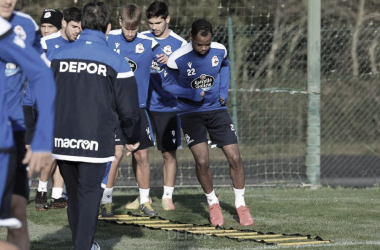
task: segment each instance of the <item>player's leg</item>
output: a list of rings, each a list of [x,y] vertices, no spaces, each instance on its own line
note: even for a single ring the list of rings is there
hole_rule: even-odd
[[[66,197],[63,196],[63,193],[64,181],[59,169],[57,166],[56,162],[53,163],[52,172],[53,186],[52,191],[51,200],[49,204],[49,208],[53,209],[66,208],[67,206],[67,201]]]
[[[0,249],[3,250],[3,249],[6,250],[21,250],[13,244],[12,244],[8,242],[6,242],[2,240],[0,240]]]
[[[35,206],[38,211],[43,211],[48,209],[49,207],[47,199],[47,191],[48,181],[51,174],[52,169],[55,165],[55,161],[52,158],[50,164],[49,162],[49,167],[46,167],[41,170],[35,200]]]
[[[177,172],[177,166],[176,151],[165,151],[167,152],[162,152],[162,154],[164,162],[163,171],[164,183],[162,201],[162,206],[164,210],[174,210],[175,208],[172,197],[173,195],[175,184]]]
[[[209,166],[209,156],[207,140],[207,131],[206,124],[207,120],[203,119],[208,115],[203,113],[201,114],[189,114],[181,115],[181,125],[187,144],[191,151],[193,155],[196,165],[196,175],[198,180],[201,185],[206,197],[209,207],[210,217],[210,221],[212,225],[217,226],[215,225],[221,226],[224,224],[224,220],[219,203],[219,201],[214,191],[213,186],[212,175],[211,170]]]
[[[253,218],[250,213],[248,208],[245,203],[244,195],[245,191],[245,176],[244,169],[238,146],[237,142],[237,138],[233,124],[229,114],[226,110],[219,112],[215,113],[208,123],[209,129],[208,129],[211,139],[212,143],[217,145],[218,147],[222,149],[229,163],[230,171],[230,175],[233,184],[235,196],[235,204],[241,225],[253,225]]]
[[[20,221],[22,225],[21,228],[15,229],[9,228],[8,231],[7,240],[17,246],[22,250],[28,250],[30,247],[30,243],[28,231],[26,209],[29,198],[29,180],[27,176],[27,166],[21,163],[25,155],[26,151],[24,138],[26,134],[22,131],[14,132],[14,139],[17,151],[17,168],[15,177],[15,181],[12,198],[11,207],[12,215]]]
[[[113,188],[115,184],[118,174],[119,165],[122,159],[123,155],[123,153],[124,145],[115,145],[115,160],[111,162],[111,164],[108,175],[107,182],[106,186],[103,192],[103,196],[101,202],[101,213],[102,217],[113,217],[114,215],[112,205],[112,198]]]

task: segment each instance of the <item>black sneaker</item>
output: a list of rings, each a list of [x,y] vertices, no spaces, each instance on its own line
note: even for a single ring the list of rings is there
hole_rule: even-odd
[[[156,216],[158,214],[152,207],[149,202],[145,202],[145,203],[140,205],[139,209],[141,214],[143,214],[149,216]]]
[[[37,193],[35,199],[35,206],[38,211],[44,211],[49,209],[49,206],[47,202],[47,192],[42,192],[44,191],[39,192],[37,189]]]
[[[62,197],[57,199],[52,198],[49,205],[49,208],[54,209],[66,208],[68,206],[67,199],[66,199]]]
[[[112,203],[107,203],[105,204],[101,204],[101,208],[100,206],[101,212],[101,216],[104,217],[114,217],[113,209],[112,207]]]

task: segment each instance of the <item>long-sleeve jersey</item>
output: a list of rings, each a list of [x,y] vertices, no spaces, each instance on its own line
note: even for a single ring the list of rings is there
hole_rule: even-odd
[[[12,124],[13,131],[21,131],[25,130],[24,120],[22,108],[23,92],[24,84],[26,80],[26,75],[16,64],[12,63],[7,63],[5,71],[7,88],[8,110],[9,110],[10,120]],[[39,29],[37,25],[33,19],[27,14],[18,11],[14,11],[10,17],[8,21],[12,26],[14,34],[15,33],[23,39],[25,43],[35,47],[38,52],[42,54],[42,50],[40,44],[40,36]]]
[[[151,66],[150,83],[148,94],[147,109],[151,111],[160,112],[172,112],[177,110],[177,100],[174,96],[167,92],[162,89],[162,81],[164,69],[164,66],[162,66],[154,59]],[[168,57],[176,50],[187,43],[184,39],[179,36],[172,31],[170,33],[168,37],[162,39],[155,37],[153,31],[146,31],[141,34],[154,38],[160,45],[160,54],[165,53]]]
[[[51,152],[52,148],[53,136],[54,108],[55,90],[55,85],[51,70],[47,66],[45,62],[41,59],[41,55],[29,44],[24,42],[24,40],[11,31],[10,24],[0,17],[0,82],[5,82],[5,64],[9,62],[17,64],[26,75],[32,91],[36,97],[37,103],[41,106],[39,119],[37,123],[35,136],[30,146],[34,152],[38,152],[42,151]],[[7,96],[5,93],[6,84],[0,84],[0,151],[5,151],[10,149],[13,145],[12,130],[9,124],[8,111],[6,107]]]
[[[42,37],[40,42],[43,50],[45,51],[48,59],[51,60],[51,54],[57,50],[59,50],[65,47],[65,45],[70,44],[71,42],[67,40],[64,39],[61,34],[61,30],[57,31],[57,32],[44,37]]]
[[[205,55],[201,55],[194,51],[191,42],[176,51],[170,56],[165,70],[163,84],[163,89],[178,97],[178,107],[180,112],[196,112],[222,109],[226,109],[225,103],[227,102],[228,94],[230,72],[229,71],[229,61],[227,57],[227,51],[224,45],[215,42],[211,42],[210,49]],[[220,102],[220,97],[226,101],[223,105]],[[204,90],[205,94],[202,99],[201,95]]]
[[[85,29],[76,41],[53,53],[51,64],[51,68],[54,73],[57,86],[56,111],[53,157],[61,160],[102,163],[114,160],[114,132],[119,119],[121,130],[127,143],[131,144],[139,141],[141,124],[136,79],[127,61],[108,47],[104,33],[95,30]],[[118,114],[118,120],[114,113]]]
[[[147,97],[148,93],[150,73],[150,69],[152,62],[158,59],[156,55],[160,53],[159,44],[153,39],[139,33],[136,36],[132,41],[127,41],[124,36],[121,29],[109,31],[108,38],[108,46],[126,59],[134,73],[138,86],[139,104],[140,108],[146,108]],[[162,67],[163,65],[159,65]]]

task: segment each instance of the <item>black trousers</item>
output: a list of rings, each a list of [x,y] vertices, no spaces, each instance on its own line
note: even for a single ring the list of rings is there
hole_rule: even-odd
[[[58,165],[66,186],[68,198],[68,209],[67,209],[69,225],[72,233],[72,239],[74,243],[74,250],[90,250],[94,240],[97,224],[99,211],[100,201],[104,189],[101,186],[102,178],[105,173],[107,163],[91,163],[57,160]]]

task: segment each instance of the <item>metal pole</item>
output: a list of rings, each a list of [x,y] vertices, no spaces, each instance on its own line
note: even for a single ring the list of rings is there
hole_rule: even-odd
[[[230,84],[232,91],[232,104],[233,122],[235,127],[235,131],[238,136],[238,125],[237,114],[236,93],[236,89],[235,66],[234,44],[233,33],[232,26],[233,28],[231,17],[228,17],[228,35],[229,51],[230,71]]]
[[[320,147],[321,143],[320,136],[320,127],[321,123],[320,116],[320,69],[321,47],[321,0],[308,0],[308,24],[307,63],[307,90],[308,94],[307,121],[307,146],[306,163],[307,171],[306,169],[307,180],[312,186],[312,188],[318,188],[320,185]]]

